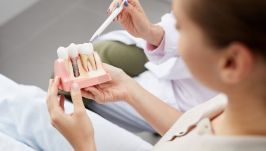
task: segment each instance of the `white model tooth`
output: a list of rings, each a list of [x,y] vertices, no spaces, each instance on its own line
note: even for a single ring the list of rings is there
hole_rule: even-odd
[[[63,47],[59,47],[57,50],[57,52],[58,58],[63,59],[68,59],[68,53],[67,49]]]
[[[73,43],[69,45],[68,50],[69,55],[71,58],[72,65],[73,67],[74,75],[75,77],[79,77],[80,75],[78,63],[79,58],[78,55],[79,57],[78,50],[78,46],[75,44]]]
[[[75,58],[78,57],[78,46],[76,44],[72,43],[68,46],[68,52],[71,58]]]
[[[89,55],[93,53],[93,45],[90,43],[83,43],[85,44],[81,44],[79,48],[79,50],[80,54],[84,54]]]
[[[80,53],[81,53],[80,49],[81,49],[83,44],[77,44],[79,54]]]
[[[101,61],[100,57],[96,51],[94,54],[94,56],[97,69],[98,70],[103,69],[102,65],[102,61]]]
[[[91,51],[94,51],[93,44],[91,43],[87,43],[89,46]]]

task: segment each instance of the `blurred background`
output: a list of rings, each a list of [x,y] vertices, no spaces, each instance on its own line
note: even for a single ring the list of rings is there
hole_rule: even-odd
[[[53,70],[53,63],[57,56],[56,51],[59,46],[68,46],[71,42],[80,43],[87,42],[95,31],[107,17],[106,11],[112,0],[0,0],[0,73],[19,83],[39,86],[45,90],[47,89],[48,80],[50,77]],[[155,23],[159,21],[161,16],[171,10],[171,0],[140,0],[150,20]],[[114,23],[104,32],[121,29],[118,23]]]

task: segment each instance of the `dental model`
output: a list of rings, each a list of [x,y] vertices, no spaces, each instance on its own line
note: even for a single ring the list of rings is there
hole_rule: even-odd
[[[88,43],[81,44],[77,45],[72,43],[67,48],[61,47],[58,48],[57,52],[58,58],[55,62],[54,69],[55,76],[59,76],[61,79],[61,81],[59,89],[61,89],[67,92],[69,92],[72,84],[74,82],[78,83],[80,86],[80,88],[83,88],[103,83],[111,80],[111,78],[109,74],[104,71],[101,60],[99,56],[96,52],[94,52],[92,44]]]

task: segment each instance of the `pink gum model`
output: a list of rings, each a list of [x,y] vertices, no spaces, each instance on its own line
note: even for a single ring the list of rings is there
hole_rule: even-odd
[[[57,76],[61,78],[59,89],[69,92],[71,88],[72,83],[74,82],[78,83],[81,89],[84,88],[107,82],[111,80],[111,78],[109,74],[107,73],[97,76],[93,77],[85,76],[75,77],[71,77],[71,76],[66,68],[65,63],[63,59],[58,59],[55,61],[54,68],[54,72],[55,76]]]

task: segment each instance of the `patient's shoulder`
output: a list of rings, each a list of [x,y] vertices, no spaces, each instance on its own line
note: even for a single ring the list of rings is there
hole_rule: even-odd
[[[227,98],[225,95],[221,94],[220,94],[215,97],[197,106],[196,106],[182,115],[169,130],[163,137],[160,141],[162,141],[169,140],[173,135],[180,134],[186,134],[193,125],[198,125],[196,124],[202,120],[202,119],[207,118],[211,119],[223,112],[227,104]]]

